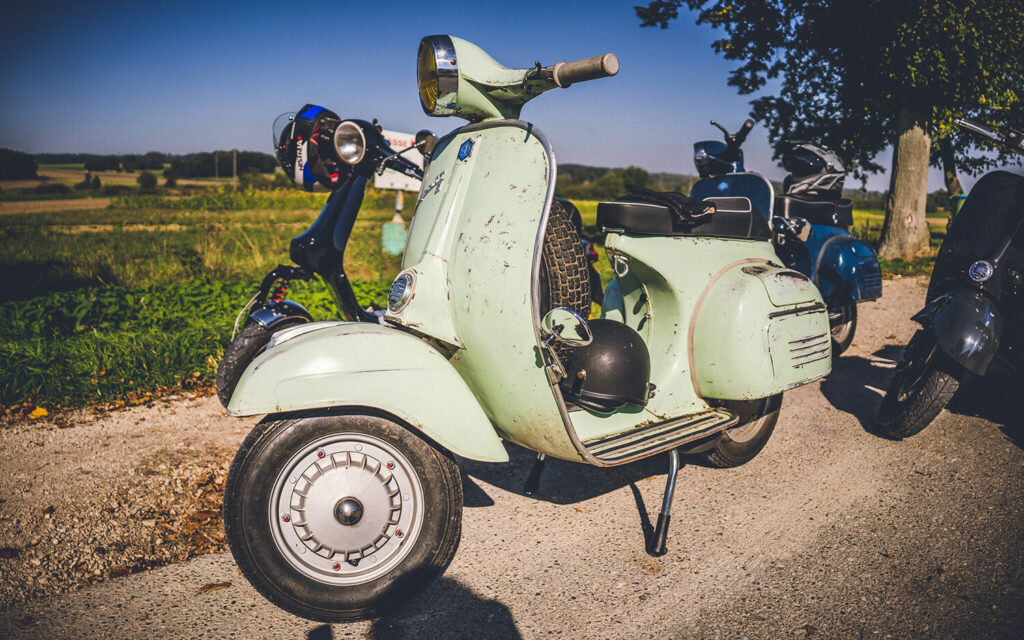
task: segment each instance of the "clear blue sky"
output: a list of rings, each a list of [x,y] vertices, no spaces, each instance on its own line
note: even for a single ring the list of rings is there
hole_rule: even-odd
[[[175,153],[234,148],[270,152],[270,125],[276,115],[312,101],[347,117],[378,118],[385,128],[412,132],[425,127],[442,134],[463,122],[448,118],[427,118],[420,109],[415,84],[415,56],[421,36],[445,32],[477,43],[506,66],[525,67],[538,60],[546,64],[614,51],[622,62],[619,76],[547,93],[525,107],[523,117],[537,124],[552,140],[559,162],[609,166],[637,165],[652,171],[695,173],[691,160],[692,142],[719,136],[707,121],[714,118],[734,131],[748,114],[748,99],[725,84],[731,65],[709,48],[717,33],[706,26],[696,27],[693,15],[684,15],[667,30],[640,28],[632,7],[640,0],[488,3],[482,2],[331,2],[298,4],[183,0],[178,2],[8,2],[0,34],[0,146],[31,152],[138,153],[153,150]],[[748,168],[780,180],[785,172],[773,162],[763,127],[757,127],[745,146]],[[886,189],[887,175],[871,178],[869,188]],[[941,176],[933,170],[929,190],[941,187]]]

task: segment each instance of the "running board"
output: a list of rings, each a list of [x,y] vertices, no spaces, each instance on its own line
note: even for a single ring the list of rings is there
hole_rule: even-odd
[[[735,425],[740,418],[727,409],[714,409],[708,411],[643,426],[610,436],[590,440],[583,443],[587,452],[599,460],[610,465],[622,464],[663,452],[717,433]]]

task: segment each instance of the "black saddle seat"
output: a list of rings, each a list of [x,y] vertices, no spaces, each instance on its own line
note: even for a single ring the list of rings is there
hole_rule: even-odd
[[[781,213],[785,218],[801,217],[807,219],[811,224],[844,227],[844,229],[853,225],[852,202],[848,199],[817,199],[788,195],[778,199],[776,206],[777,211],[781,206]]]
[[[691,226],[685,225],[664,206],[654,204],[625,201],[602,202],[597,205],[597,225],[606,229],[620,229],[629,234],[671,236],[706,236],[751,239],[770,239],[771,233],[765,217],[752,208],[749,198],[743,197],[704,198],[704,202],[715,204],[716,210],[706,221]]]

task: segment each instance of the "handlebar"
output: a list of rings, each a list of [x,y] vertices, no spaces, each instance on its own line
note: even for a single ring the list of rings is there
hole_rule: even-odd
[[[961,118],[954,121],[960,127],[981,135],[1008,148],[1010,150],[1020,154],[1024,155],[1024,133],[1008,127],[1002,132],[998,131],[972,120]]]
[[[566,88],[575,83],[616,75],[619,70],[619,62],[614,53],[606,53],[606,54],[568,63],[561,61],[555,64],[552,70],[552,79],[559,88]]]
[[[742,144],[745,140],[755,124],[753,120],[748,118],[742,125],[738,132],[734,136],[737,146]]]

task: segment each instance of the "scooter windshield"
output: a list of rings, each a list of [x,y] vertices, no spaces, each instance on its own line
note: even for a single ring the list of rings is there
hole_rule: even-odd
[[[272,129],[273,140],[272,141],[272,148],[276,149],[281,144],[282,136],[286,128],[292,126],[296,112],[285,112],[276,117],[273,122]]]
[[[1012,263],[1020,265],[1024,257],[1024,233],[1018,230],[1024,211],[1024,176],[1006,171],[995,171],[982,177],[971,191],[966,202],[951,224],[936,261],[932,282],[936,283],[962,274],[973,262],[983,259],[991,261],[1009,236],[1017,232],[1007,251],[1000,261],[1000,268]],[[1000,278],[993,278],[994,285]]]

